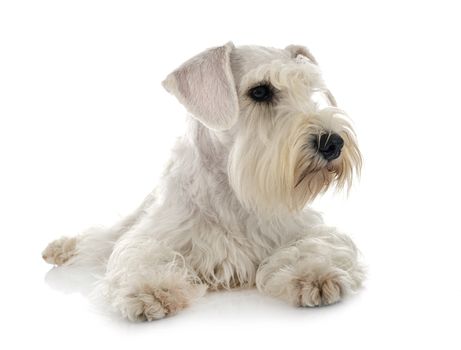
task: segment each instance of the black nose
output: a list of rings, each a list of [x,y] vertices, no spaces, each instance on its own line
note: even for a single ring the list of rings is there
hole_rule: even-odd
[[[344,140],[337,134],[334,133],[330,134],[322,134],[319,139],[314,139],[314,146],[323,157],[325,160],[330,161],[335,159],[340,156],[341,150],[344,144]]]

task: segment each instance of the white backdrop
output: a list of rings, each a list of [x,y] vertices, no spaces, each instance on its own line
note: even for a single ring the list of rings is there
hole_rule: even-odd
[[[422,347],[446,349],[460,349],[459,329],[461,312],[460,237],[459,135],[461,63],[459,10],[454,2],[289,1],[96,1],[37,1],[0,1],[0,183],[1,235],[0,242],[2,349],[44,348],[48,349],[107,348],[175,348],[232,349],[293,348],[398,349]],[[224,44],[230,39],[237,45],[256,44],[281,47],[296,43],[308,46],[321,64],[325,77],[339,104],[354,119],[365,162],[362,179],[347,198],[344,194],[328,195],[313,204],[324,213],[327,222],[349,232],[362,252],[370,273],[365,287],[359,294],[335,306],[318,309],[296,309],[253,291],[213,293],[176,317],[148,324],[131,324],[96,313],[81,293],[84,283],[77,274],[65,274],[43,263],[40,253],[49,241],[64,234],[72,235],[93,224],[108,224],[135,208],[156,183],[176,135],[182,132],[185,112],[179,104],[161,88],[160,81],[184,60],[208,47]]]

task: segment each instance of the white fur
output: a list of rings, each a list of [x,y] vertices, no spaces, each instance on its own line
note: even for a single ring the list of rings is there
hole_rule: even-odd
[[[224,289],[256,286],[261,291],[300,306],[315,306],[333,303],[360,287],[364,275],[357,258],[357,250],[349,238],[324,225],[319,214],[306,207],[307,203],[329,187],[349,185],[355,173],[360,170],[361,160],[353,131],[343,112],[334,106],[334,100],[325,85],[315,60],[308,50],[300,46],[290,46],[284,50],[253,46],[235,47],[230,43],[221,47],[208,50],[188,61],[169,76],[163,85],[194,115],[189,121],[188,132],[175,145],[161,184],[132,215],[111,228],[94,229],[74,238],[62,238],[50,244],[43,253],[45,260],[54,264],[106,266],[105,274],[98,283],[97,291],[112,307],[131,320],[154,320],[176,312],[204,294],[207,289]],[[329,162],[325,161],[309,141],[331,131],[343,136],[345,144],[340,158]],[[270,82],[276,91],[276,98],[272,104],[257,104],[248,97],[248,89],[263,81]],[[315,99],[316,94],[325,95],[331,106],[324,108]],[[238,116],[235,111],[236,107],[234,98],[238,99]]]

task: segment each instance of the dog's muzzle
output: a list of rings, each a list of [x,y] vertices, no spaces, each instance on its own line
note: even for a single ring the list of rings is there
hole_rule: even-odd
[[[330,161],[336,159],[340,156],[342,147],[344,146],[344,140],[339,135],[335,133],[329,134],[322,134],[319,138],[314,140],[313,143],[314,148],[318,151],[325,160]]]

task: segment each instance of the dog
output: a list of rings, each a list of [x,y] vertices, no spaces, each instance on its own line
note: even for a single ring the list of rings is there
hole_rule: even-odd
[[[360,172],[362,161],[355,134],[347,115],[339,108],[323,80],[316,60],[306,47],[295,45],[280,49],[257,46],[235,46],[230,42],[225,45],[208,49],[185,62],[163,80],[163,86],[184,105],[189,115],[187,132],[175,145],[160,184],[132,214],[112,227],[89,230],[75,237],[63,237],[49,244],[42,254],[46,262],[56,265],[105,266],[105,273],[97,283],[96,290],[112,308],[124,317],[134,321],[155,320],[176,313],[210,290],[255,287],[261,292],[298,306],[311,307],[333,304],[361,288],[365,273],[357,248],[347,236],[324,224],[320,215],[307,206],[312,200],[330,188],[349,188],[353,180]]]

